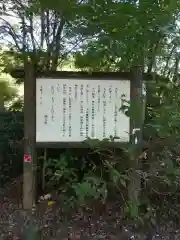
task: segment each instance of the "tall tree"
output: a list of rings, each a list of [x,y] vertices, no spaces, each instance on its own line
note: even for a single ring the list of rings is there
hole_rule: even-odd
[[[174,48],[173,52],[177,49],[179,34],[179,27],[177,23],[179,16],[179,1],[153,1],[141,0],[143,1],[105,1],[103,0],[95,1],[90,0],[80,6],[82,9],[77,20],[73,30],[83,36],[95,36],[90,42],[86,42],[83,46],[83,51],[81,50],[76,56],[76,67],[85,68],[89,67],[101,70],[110,68],[113,70],[128,70],[133,65],[139,62],[143,63],[146,71],[151,72],[156,69],[157,63],[161,62],[163,56],[165,61],[165,59],[170,52],[170,44]],[[162,62],[157,70],[162,71],[163,66]],[[173,58],[173,53],[171,59],[175,65]],[[166,51],[166,56],[163,55]]]
[[[39,66],[43,69],[52,70],[56,70],[67,58],[73,49],[77,47],[79,43],[79,39],[77,42],[72,41],[76,39],[67,37],[69,30],[67,27],[68,25],[68,21],[73,19],[74,15],[71,6],[67,4],[63,4],[60,10],[51,10],[44,6],[40,5],[39,1],[30,1],[26,0],[22,1],[16,0],[10,0],[6,1],[1,1],[1,18],[0,16],[1,24],[0,29],[1,43],[7,46],[17,53],[18,53],[22,60],[28,56],[36,66]]]

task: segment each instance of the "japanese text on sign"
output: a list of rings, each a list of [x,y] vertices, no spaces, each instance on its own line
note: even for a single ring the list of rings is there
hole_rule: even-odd
[[[111,136],[120,138],[119,141],[124,142],[129,141],[129,118],[121,111],[122,99],[130,100],[130,80],[102,80],[80,79],[54,79],[38,78],[36,85],[36,142],[79,142],[83,141],[87,138],[94,138],[102,140]]]

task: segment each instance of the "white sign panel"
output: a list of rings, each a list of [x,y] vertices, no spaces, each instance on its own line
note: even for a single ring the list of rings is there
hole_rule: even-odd
[[[36,142],[80,142],[85,140],[88,138],[92,138],[102,140],[111,136],[121,137],[118,141],[123,142],[129,141],[129,127],[130,129],[129,119],[120,109],[122,105],[122,94],[126,100],[130,100],[130,80],[111,80],[77,79],[54,79],[38,78],[36,85]]]

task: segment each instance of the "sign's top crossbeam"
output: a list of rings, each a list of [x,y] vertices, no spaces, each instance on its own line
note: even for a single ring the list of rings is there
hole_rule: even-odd
[[[132,73],[130,72],[92,72],[74,71],[36,71],[36,77],[40,77],[57,78],[69,78],[73,79],[80,78],[91,78],[92,80],[95,79],[108,79],[127,80],[132,80]],[[18,78],[23,79],[25,76],[25,72],[23,68],[16,68],[11,71],[10,74],[13,78]],[[162,77],[156,74],[152,73],[144,73],[143,76],[143,80],[146,81],[152,80],[158,77],[158,79],[162,78]]]
[[[102,79],[100,78],[106,79],[108,78],[120,80],[131,79],[131,73],[129,72],[91,72],[73,71],[46,71],[40,72],[42,71],[37,71],[36,73],[36,77],[40,77],[59,78],[72,78],[70,79],[77,78],[81,78]],[[11,76],[15,78],[24,78],[25,74],[24,69],[15,69],[11,71]]]

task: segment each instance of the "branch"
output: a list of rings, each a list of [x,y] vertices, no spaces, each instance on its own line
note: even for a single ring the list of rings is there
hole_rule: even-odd
[[[177,47],[178,46],[174,45],[171,50],[167,59],[166,63],[163,74],[164,76],[168,68],[169,62],[173,54]]]
[[[50,10],[46,11],[46,25],[44,27],[44,31],[46,43],[47,49],[47,57],[46,64],[45,64],[47,69],[49,69],[50,65],[50,52],[52,51],[49,51],[50,45],[49,47],[50,43],[50,22],[49,15],[49,11]]]
[[[40,17],[41,25],[41,34],[40,39],[41,37],[40,43],[40,47],[43,48],[44,39],[45,31],[45,15],[43,9],[41,9]]]
[[[9,23],[9,22],[5,20],[1,17],[0,16],[0,20],[4,21],[6,25],[0,27],[3,29],[3,27],[8,34],[9,35],[12,37],[15,44],[18,50],[21,51],[21,47],[19,45],[17,40],[19,39],[20,41],[20,39],[16,33],[15,32],[13,28]],[[6,28],[9,30],[8,32],[6,29]]]
[[[88,40],[87,37],[85,37],[79,40],[78,38],[78,40],[75,44],[73,40],[72,44],[73,42],[73,47],[63,54],[61,55],[61,59],[58,65],[58,67],[61,63],[62,65],[62,62],[66,56],[70,54],[73,50],[74,49],[80,45],[78,44],[85,42],[83,41]],[[91,39],[93,37],[92,35]]]
[[[52,62],[52,70],[55,70],[57,68],[58,64],[58,59],[60,50],[61,42],[61,34],[63,30],[63,28],[65,24],[65,19],[66,18],[62,17],[60,24],[58,28],[56,36],[54,40],[55,40],[55,45],[53,57]]]

